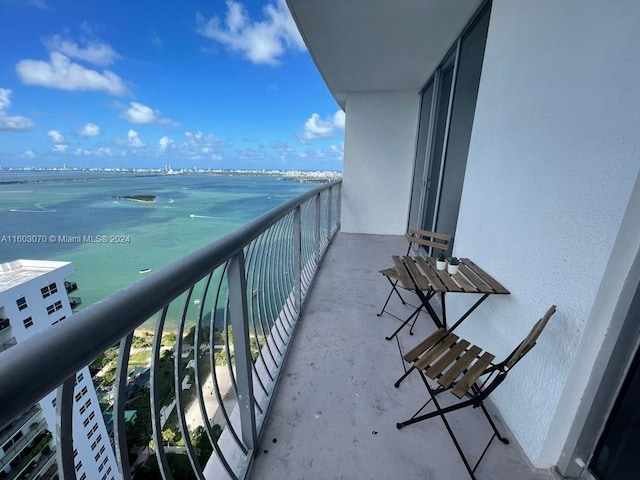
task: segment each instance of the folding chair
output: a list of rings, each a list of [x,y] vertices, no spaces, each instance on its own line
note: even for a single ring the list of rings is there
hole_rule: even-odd
[[[406,255],[410,254],[412,249],[419,245],[429,248],[428,254],[433,255],[434,250],[445,252],[450,246],[451,236],[423,230],[415,229],[411,229],[405,236],[409,244]],[[380,270],[380,273],[388,280],[391,285],[391,289],[381,310],[376,316],[381,316],[384,312],[394,292],[395,292],[400,299],[403,305],[407,304],[396,287],[399,280],[399,276],[396,268],[392,267]],[[391,316],[396,316],[387,311]],[[413,305],[414,308],[419,308]]]
[[[452,333],[441,328],[403,356],[404,360],[413,364],[395,384],[396,389],[413,370],[418,370],[431,398],[409,419],[397,424],[397,429],[438,416],[442,419],[449,434],[471,478],[475,480],[474,473],[495,437],[506,444],[510,441],[501,435],[484,405],[484,401],[505,379],[508,373],[536,343],[539,336],[557,307],[552,305],[545,314],[533,327],[527,336],[506,359],[499,363],[492,363],[496,356],[487,352]],[[446,414],[469,406],[481,409],[493,430],[493,434],[472,469],[458,442],[445,415]],[[450,406],[441,407],[436,397],[447,390],[461,401]],[[436,411],[420,415],[423,409],[433,401]],[[438,386],[432,387],[427,379],[435,380]]]

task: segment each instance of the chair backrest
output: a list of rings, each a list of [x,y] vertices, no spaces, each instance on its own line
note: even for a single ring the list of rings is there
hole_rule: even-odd
[[[450,246],[451,236],[449,235],[412,228],[406,236],[407,240],[409,243],[409,248],[406,254],[409,254],[412,246],[415,245],[421,245],[426,247],[443,251],[447,251]]]
[[[552,305],[541,319],[539,319],[525,338],[509,356],[505,361],[504,365],[509,369],[513,367],[536,343],[539,336],[556,310],[556,306]]]

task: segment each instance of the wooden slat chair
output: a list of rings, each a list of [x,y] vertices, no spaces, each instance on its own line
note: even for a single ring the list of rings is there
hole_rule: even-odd
[[[440,416],[471,478],[475,479],[474,473],[495,437],[507,445],[509,441],[501,435],[484,405],[484,401],[505,379],[508,373],[533,347],[542,331],[556,310],[556,306],[552,305],[525,338],[507,358],[499,363],[493,363],[494,355],[446,330],[441,328],[404,355],[403,359],[413,365],[395,384],[396,389],[413,370],[418,370],[431,398],[409,419],[396,425],[398,429],[436,416]],[[446,418],[445,414],[470,406],[474,408],[480,407],[493,430],[493,434],[476,463],[472,468],[462,450]],[[461,401],[450,406],[442,408],[435,397],[447,390]],[[436,410],[427,414],[418,415],[432,400]],[[428,379],[436,382],[437,386],[431,386]]]
[[[431,249],[427,252],[431,255],[437,254],[441,252],[445,252],[449,249],[452,236],[423,230],[415,229],[410,229],[409,233],[404,236],[409,243],[407,251],[405,255],[409,255],[412,249],[421,246]],[[381,316],[384,312],[394,292],[395,292],[400,299],[403,305],[407,304],[397,288],[399,277],[396,267],[390,267],[379,271],[391,284],[391,289],[381,310],[376,316]],[[388,314],[396,318],[399,318],[387,311]],[[419,308],[414,305],[410,305],[415,308]]]

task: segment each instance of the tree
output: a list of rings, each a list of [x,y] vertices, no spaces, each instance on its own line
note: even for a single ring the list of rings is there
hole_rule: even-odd
[[[169,428],[165,428],[167,429],[162,430],[162,436],[163,440],[167,445],[171,446],[171,445],[176,443],[176,433],[173,429]]]
[[[212,453],[213,452],[213,448],[210,443],[207,435],[205,430],[203,426],[198,426],[190,435],[192,443],[198,455],[198,459],[201,465],[204,465]],[[213,426],[220,428],[217,424]],[[216,432],[214,429],[214,435]],[[214,438],[217,440],[217,437]]]

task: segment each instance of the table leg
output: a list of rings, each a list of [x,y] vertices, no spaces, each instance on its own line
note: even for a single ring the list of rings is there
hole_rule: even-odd
[[[449,330],[449,331],[453,331],[458,326],[490,295],[485,293],[465,314],[458,319],[455,323]]]
[[[416,288],[416,293],[420,299],[423,305],[427,311],[434,322],[437,328],[441,328],[442,327],[446,328],[446,324],[442,322],[429,302],[435,293],[434,291],[430,291],[427,296],[420,290]]]

